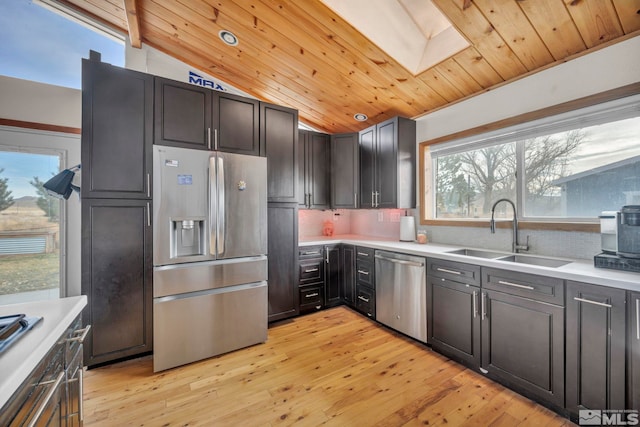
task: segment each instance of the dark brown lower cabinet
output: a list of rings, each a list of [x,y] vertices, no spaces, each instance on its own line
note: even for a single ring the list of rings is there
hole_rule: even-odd
[[[628,326],[629,334],[628,349],[629,353],[628,384],[628,401],[627,408],[630,409],[640,410],[640,292],[629,292],[629,310]]]
[[[353,306],[355,302],[356,264],[356,251],[355,246],[344,244],[342,246],[342,271],[341,294],[342,299],[348,306]]]
[[[451,358],[472,368],[480,367],[480,344],[481,340],[480,331],[481,324],[479,310],[480,287],[466,284],[438,277],[428,277],[427,285],[428,341],[435,350]]]
[[[430,258],[427,263],[427,340],[435,350],[449,357],[474,369],[480,368],[481,360],[480,348],[481,344],[481,324],[479,303],[481,278],[480,267],[474,265]]]
[[[371,288],[360,283],[356,283],[356,297],[355,308],[362,313],[368,317],[374,319],[376,318],[375,297],[375,290]]]
[[[93,325],[84,346],[85,352],[84,360],[87,366],[92,366],[150,352],[153,348],[152,317],[152,237],[150,201],[140,200],[94,199],[82,199],[82,293],[88,297],[88,304],[83,314],[85,324]]]
[[[567,350],[566,367],[566,405],[572,419],[577,420],[580,410],[598,410],[625,409],[625,320],[626,313],[625,298],[626,292],[622,290],[571,281],[567,281],[567,301],[566,338]]]
[[[561,409],[564,405],[565,392],[564,387],[564,307],[545,303],[500,292],[483,290],[480,303],[480,313],[482,320],[482,369],[495,379],[526,396],[548,403],[556,409]]]
[[[296,203],[270,203],[268,207],[268,320],[272,321],[284,319],[299,314],[298,272],[298,209]]]
[[[339,305],[341,302],[342,268],[342,250],[341,245],[328,245],[324,247],[325,257],[325,302],[327,307],[331,307]]]

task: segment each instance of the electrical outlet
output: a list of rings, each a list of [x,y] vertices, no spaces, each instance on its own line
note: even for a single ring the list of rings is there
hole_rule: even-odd
[[[384,216],[383,212],[378,212],[378,222],[383,222],[384,220]]]
[[[400,222],[400,218],[401,216],[399,212],[392,212],[390,215],[390,221],[393,222]]]

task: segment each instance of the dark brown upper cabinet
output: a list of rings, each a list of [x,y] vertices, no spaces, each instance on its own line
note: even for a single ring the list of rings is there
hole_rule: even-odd
[[[416,188],[415,184],[416,158],[416,128],[415,121],[400,117],[395,117],[365,129],[359,133],[360,191],[359,199],[361,208],[415,208],[416,202],[415,196]]]
[[[358,133],[351,133],[347,134],[331,135],[331,208],[336,209],[353,209],[358,207],[359,178],[360,173],[359,162]]]
[[[84,59],[82,63],[82,128],[81,157],[83,173],[81,198],[106,198],[151,199],[152,148],[153,136],[153,76],[113,66],[97,61]]]
[[[298,203],[301,208],[320,209],[328,209],[330,206],[330,136],[326,134],[311,131],[301,130],[299,134],[298,169]]]
[[[298,157],[298,111],[281,106],[260,102],[260,143],[267,158],[267,172],[268,202],[297,203],[298,189],[298,169],[297,165]]]
[[[155,77],[155,87],[154,144],[206,150],[216,150],[257,156],[261,154],[259,132],[259,101],[164,78]]]

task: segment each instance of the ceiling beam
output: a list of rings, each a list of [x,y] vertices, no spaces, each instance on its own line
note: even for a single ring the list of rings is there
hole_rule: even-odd
[[[130,42],[132,47],[137,48],[141,48],[141,35],[140,26],[139,9],[137,0],[124,0],[124,3],[126,14],[128,30]]]

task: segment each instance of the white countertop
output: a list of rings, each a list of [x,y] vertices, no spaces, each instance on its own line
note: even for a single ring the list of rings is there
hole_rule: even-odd
[[[0,354],[0,409],[20,386],[69,326],[87,304],[86,295],[66,298],[0,306],[0,316],[15,314],[25,314],[29,316],[43,317],[36,325]]]
[[[568,264],[554,268],[483,258],[447,253],[452,250],[461,249],[461,246],[428,243],[423,245],[415,242],[401,242],[397,240],[366,236],[352,235],[338,235],[329,237],[322,236],[302,238],[299,242],[300,246],[336,244],[341,243],[364,246],[376,249],[389,250],[408,254],[435,258],[466,263],[483,266],[499,268],[526,273],[538,274],[546,276],[629,290],[640,291],[640,273],[628,272],[594,267],[593,260],[571,260],[566,258],[548,257],[557,259],[570,260]],[[474,249],[487,250],[486,248],[476,248],[467,246]],[[489,250],[494,253],[503,251]],[[507,256],[511,253],[502,252]]]

